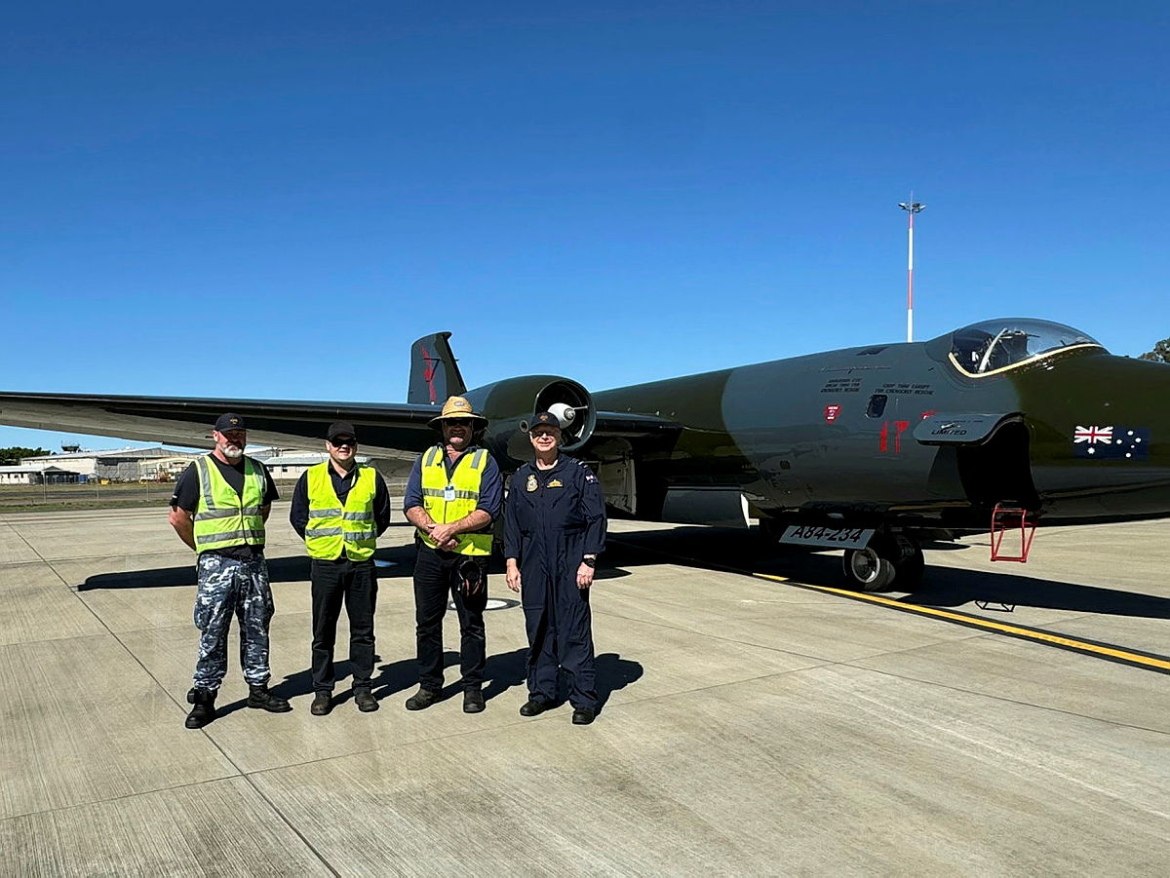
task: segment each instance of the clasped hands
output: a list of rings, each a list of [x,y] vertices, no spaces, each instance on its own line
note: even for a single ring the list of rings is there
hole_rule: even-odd
[[[428,533],[439,549],[445,551],[454,551],[458,544],[458,532],[453,524],[439,524],[432,522],[426,526]]]

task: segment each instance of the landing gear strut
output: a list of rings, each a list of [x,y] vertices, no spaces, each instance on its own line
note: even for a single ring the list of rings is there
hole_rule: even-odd
[[[846,550],[843,559],[843,571],[849,587],[866,592],[886,591],[895,588],[904,591],[913,591],[921,579],[924,569],[924,559],[920,545],[912,538],[904,534],[876,534],[865,549]]]

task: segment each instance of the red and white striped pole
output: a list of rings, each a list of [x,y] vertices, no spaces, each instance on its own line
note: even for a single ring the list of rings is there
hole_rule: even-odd
[[[925,208],[925,204],[913,202],[913,193],[911,193],[911,201],[904,203],[899,203],[900,208],[907,211],[909,215],[908,232],[908,285],[907,308],[907,342],[913,342],[913,241],[914,215],[920,212]]]

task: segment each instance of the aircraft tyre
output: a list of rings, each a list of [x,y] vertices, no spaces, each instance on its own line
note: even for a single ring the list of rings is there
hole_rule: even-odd
[[[921,581],[925,568],[923,551],[918,543],[908,537],[903,536],[899,538],[902,550],[899,556],[894,560],[896,588],[900,591],[910,592],[917,588]]]
[[[863,549],[845,551],[843,558],[843,571],[849,587],[857,590],[869,592],[888,590],[898,573],[893,560],[897,550],[888,544],[886,540],[875,536],[870,545]]]

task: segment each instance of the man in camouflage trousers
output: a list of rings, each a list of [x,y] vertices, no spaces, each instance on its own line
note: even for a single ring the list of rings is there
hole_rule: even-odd
[[[241,415],[229,413],[219,417],[212,433],[216,446],[211,454],[194,462],[180,477],[171,500],[170,522],[183,542],[197,552],[197,592],[193,620],[201,633],[197,665],[187,700],[193,707],[185,722],[186,728],[199,729],[214,719],[214,701],[227,668],[227,640],[233,611],[240,619],[241,664],[250,690],[247,706],[277,712],[292,710],[287,701],[271,693],[266,686],[269,680],[269,625],[274,609],[264,551],[266,519],[278,494],[265,465],[242,454],[246,443],[246,426]]]

